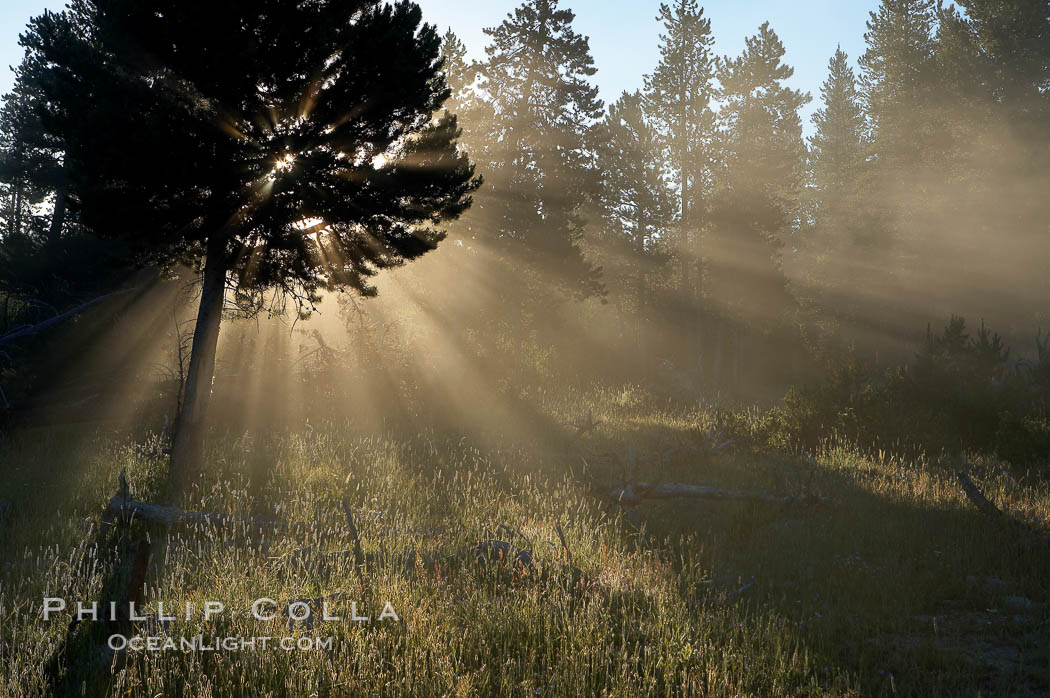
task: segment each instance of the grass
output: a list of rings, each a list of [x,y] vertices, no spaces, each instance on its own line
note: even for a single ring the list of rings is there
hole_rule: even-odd
[[[795,455],[769,437],[763,415],[674,407],[631,387],[564,396],[533,396],[553,425],[589,411],[601,422],[596,432],[571,440],[569,427],[540,436],[475,439],[429,432],[363,436],[339,424],[260,439],[215,437],[206,480],[189,495],[186,508],[280,517],[303,523],[301,530],[260,539],[234,527],[165,530],[136,524],[123,530],[119,550],[148,537],[154,552],[146,584],[147,606],[223,601],[231,612],[207,623],[198,617],[177,621],[171,635],[333,637],[329,651],[130,652],[102,665],[89,621],[68,632],[69,612],[46,624],[39,613],[44,595],[89,601],[104,597],[113,566],[97,537],[98,514],[123,467],[138,498],[159,499],[166,466],[162,458],[142,454],[127,434],[87,434],[56,428],[12,434],[0,446],[0,499],[7,503],[0,527],[0,693],[7,695],[493,695],[718,696],[1043,695],[1050,690],[1050,549],[1035,547],[1014,528],[985,519],[963,498],[942,467],[831,441],[818,454]],[[831,498],[827,505],[778,506],[740,502],[681,501],[642,504],[636,513],[643,530],[591,491],[619,483],[626,469],[640,480],[682,481]],[[343,592],[374,614],[389,600],[402,621],[314,623],[313,628],[253,620],[246,611],[252,600],[268,596],[282,602]],[[975,479],[1001,507],[1045,531],[1050,516],[1050,489],[995,462],[976,458],[969,464]],[[512,528],[543,564],[534,574],[473,560],[478,540],[508,537],[501,524]],[[342,551],[352,546],[339,501],[345,496],[363,514],[357,523],[370,565],[359,578],[348,555],[304,556],[295,550]],[[715,456],[703,448],[715,423],[737,442]],[[406,548],[439,562],[437,569],[400,564]],[[572,572],[555,527],[562,526],[577,574]]]

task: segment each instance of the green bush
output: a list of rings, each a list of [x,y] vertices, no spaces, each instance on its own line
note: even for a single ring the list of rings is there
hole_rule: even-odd
[[[1000,337],[982,325],[972,337],[963,318],[954,316],[939,335],[929,330],[912,364],[882,370],[853,361],[832,369],[821,383],[788,391],[776,420],[788,439],[804,448],[813,448],[830,435],[848,439],[862,446],[939,454],[964,452],[993,453],[1017,465],[1029,465],[1050,458],[1050,422],[1047,418],[1047,387],[1050,383],[1050,354],[1041,342],[1036,361],[1010,362],[1010,352]]]
[[[1018,465],[1038,465],[1050,468],[1050,420],[1045,416],[1033,415],[1019,416],[1007,412],[1001,416],[995,438],[997,455],[1002,459]]]

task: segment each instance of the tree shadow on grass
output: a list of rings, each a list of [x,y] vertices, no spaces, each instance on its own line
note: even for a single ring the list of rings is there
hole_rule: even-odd
[[[834,499],[829,505],[772,506],[759,503],[681,501],[646,505],[644,513],[653,534],[674,537],[689,536],[682,552],[699,557],[699,564],[717,577],[753,580],[753,586],[740,602],[740,612],[786,619],[819,666],[836,667],[857,677],[865,694],[953,695],[982,692],[986,695],[1041,695],[1050,689],[1046,635],[1050,622],[1050,551],[1014,526],[979,513],[966,501],[933,500],[926,506],[903,494],[929,474],[879,469],[825,470],[814,466],[811,490]]]

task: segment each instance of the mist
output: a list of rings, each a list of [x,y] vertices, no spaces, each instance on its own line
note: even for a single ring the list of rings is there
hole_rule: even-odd
[[[441,60],[452,94],[443,106],[463,129],[457,146],[471,157],[485,182],[435,251],[412,263],[377,272],[375,298],[332,288],[303,306],[277,292],[252,309],[229,292],[214,381],[218,427],[237,432],[327,420],[350,422],[364,431],[402,422],[471,431],[543,428],[538,404],[550,390],[634,384],[674,399],[774,404],[789,386],[812,381],[837,362],[862,359],[884,365],[911,361],[928,327],[940,328],[955,314],[999,332],[1018,357],[1031,355],[1048,312],[1050,155],[1045,64],[989,43],[995,19],[926,9],[915,15],[925,34],[902,40],[888,33],[898,17],[886,9],[869,21],[869,46],[856,73],[845,55],[833,57],[814,119],[815,135],[805,140],[798,111],[813,98],[785,86],[792,72],[774,28],[762,25],[739,57],[715,56],[710,47],[718,30],[701,15],[667,10],[661,60],[636,91],[604,106],[588,81],[596,68],[568,15],[552,13],[512,18],[489,31],[488,60],[469,63],[466,48],[450,30],[443,39]],[[76,353],[71,373],[125,376],[103,413],[134,412],[151,399],[170,424],[179,409],[195,309],[194,272],[184,266],[173,273],[139,275],[134,296],[121,299],[113,320]],[[513,53],[512,48],[532,31],[563,43],[552,53]],[[349,257],[336,238],[312,234],[318,257],[335,266]],[[674,32],[693,32],[690,52],[677,51]],[[53,214],[46,204],[24,215],[45,219]],[[44,382],[56,388],[65,374],[57,371]],[[21,210],[11,188],[11,217]]]

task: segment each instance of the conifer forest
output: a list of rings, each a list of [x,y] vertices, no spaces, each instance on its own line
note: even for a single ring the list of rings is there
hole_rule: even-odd
[[[415,0],[13,0],[0,14],[9,67],[0,111],[0,696],[1050,696],[1050,3],[1046,0],[802,0],[791,7],[768,1]]]

